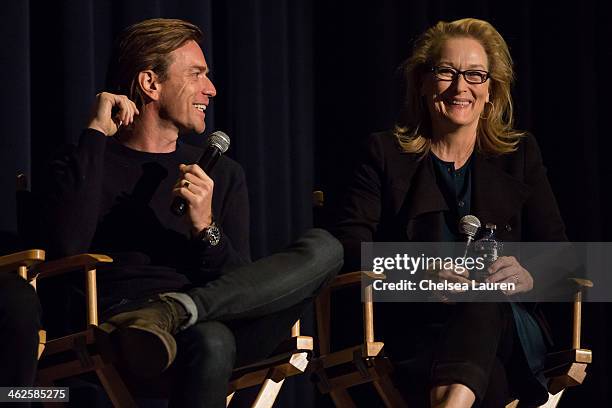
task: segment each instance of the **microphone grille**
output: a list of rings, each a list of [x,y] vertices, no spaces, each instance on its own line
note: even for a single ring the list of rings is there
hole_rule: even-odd
[[[460,219],[459,224],[459,228],[460,232],[469,236],[474,237],[478,231],[481,226],[481,222],[476,216],[472,215],[466,215]]]
[[[225,153],[228,149],[230,145],[230,140],[229,136],[225,133],[221,131],[215,131],[208,137],[207,142],[207,146],[215,146],[222,152],[220,153]]]

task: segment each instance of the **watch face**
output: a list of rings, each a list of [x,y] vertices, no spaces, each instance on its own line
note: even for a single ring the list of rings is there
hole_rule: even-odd
[[[215,246],[220,242],[220,238],[221,236],[219,228],[215,225],[213,223],[206,231],[206,237],[208,241],[211,246]]]

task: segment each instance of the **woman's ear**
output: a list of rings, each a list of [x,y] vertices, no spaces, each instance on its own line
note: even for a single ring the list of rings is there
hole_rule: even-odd
[[[155,72],[151,70],[140,71],[137,78],[138,84],[145,95],[154,101],[159,100],[160,94],[161,85]]]

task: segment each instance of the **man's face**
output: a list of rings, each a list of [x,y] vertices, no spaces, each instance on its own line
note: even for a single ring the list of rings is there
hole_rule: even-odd
[[[202,50],[195,41],[189,41],[170,54],[171,63],[168,69],[166,80],[160,84],[159,113],[163,126],[174,127],[179,132],[193,131],[199,134],[205,130],[205,112],[211,98],[216,95],[216,90],[212,82],[207,76],[209,70]]]

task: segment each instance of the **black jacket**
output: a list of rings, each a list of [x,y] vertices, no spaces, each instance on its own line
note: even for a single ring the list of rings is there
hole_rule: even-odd
[[[360,269],[360,242],[380,241],[397,242],[411,241],[420,242],[435,242],[441,240],[440,232],[444,220],[442,212],[449,209],[437,185],[431,156],[426,155],[419,160],[419,155],[403,152],[391,131],[370,135],[343,204],[335,230],[337,236],[345,247],[345,265],[352,270]],[[497,235],[500,240],[508,242],[533,241],[555,242],[567,240],[563,221],[546,175],[538,145],[531,134],[521,139],[517,151],[505,155],[489,156],[476,152],[473,158],[471,213],[479,218],[482,224],[493,223],[498,226]]]

